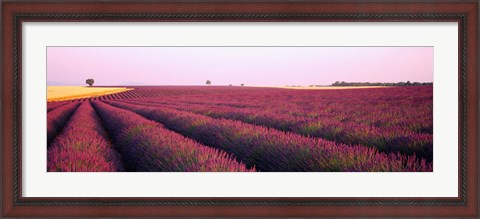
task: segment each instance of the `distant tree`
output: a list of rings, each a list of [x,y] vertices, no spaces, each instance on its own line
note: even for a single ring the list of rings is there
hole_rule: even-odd
[[[94,82],[94,79],[87,79],[86,82],[86,84],[90,85],[88,86],[93,86]]]
[[[241,85],[242,86],[244,86],[243,82]]]
[[[211,81],[209,80],[207,80],[206,83],[206,85],[211,85]]]
[[[392,83],[380,82],[346,82],[344,81],[340,82],[336,81],[336,82],[331,84],[331,86],[433,86],[433,82],[422,82],[424,83],[416,82],[409,82],[411,81],[403,82]]]
[[[232,84],[229,84],[229,86],[232,86]]]

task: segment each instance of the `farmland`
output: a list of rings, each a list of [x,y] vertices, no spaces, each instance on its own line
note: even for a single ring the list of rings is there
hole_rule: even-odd
[[[121,92],[79,97],[63,101],[47,102],[47,171],[112,172],[124,171],[135,172],[358,172],[429,172],[433,170],[433,86],[380,87],[356,89],[292,89],[260,87],[216,86],[139,86],[128,87]]]
[[[87,98],[105,95],[122,92],[129,90],[128,88],[120,87],[95,87],[73,86],[48,86],[47,91],[47,101],[60,101],[76,99],[81,98]]]

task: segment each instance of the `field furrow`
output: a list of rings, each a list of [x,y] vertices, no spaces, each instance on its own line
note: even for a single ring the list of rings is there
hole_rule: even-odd
[[[56,108],[66,104],[69,102],[62,101],[60,102],[47,102],[47,112],[49,112]]]
[[[298,118],[321,119],[326,118],[340,122],[347,122],[373,126],[377,128],[392,128],[404,130],[410,130],[416,133],[431,134],[433,129],[432,104],[433,93],[431,87],[406,88],[396,87],[395,88],[369,89],[358,91],[324,91],[320,92],[308,91],[277,91],[277,94],[260,90],[253,95],[247,93],[231,94],[224,92],[217,94],[170,97],[136,99],[136,101],[169,103],[215,107],[231,107],[235,109],[251,110],[293,116]]]
[[[47,145],[49,146],[53,140],[58,134],[65,125],[71,116],[77,108],[79,105],[79,103],[69,103],[64,105],[63,105],[56,108],[47,113]]]
[[[238,172],[255,171],[255,168],[248,169],[244,164],[237,162],[233,156],[223,151],[202,145],[177,133],[170,131],[157,122],[151,121],[133,112],[108,105],[97,101],[92,104],[103,122],[121,155],[128,171],[145,172],[155,171],[156,172],[164,171],[171,172],[188,172],[192,171],[197,172],[209,171],[228,172]]]
[[[119,153],[115,150],[109,141],[106,133],[102,126],[98,117],[89,102],[84,102],[77,109],[61,132],[53,141],[48,149],[47,155],[48,159],[47,168],[49,172],[112,172],[123,171],[123,165],[121,161]]]
[[[250,166],[255,166],[262,171],[395,171],[432,171],[432,164],[418,159],[414,156],[406,156],[399,153],[379,153],[376,149],[358,145],[350,146],[321,139],[310,138],[291,133],[287,133],[273,129],[249,124],[238,121],[225,119],[217,119],[206,116],[164,107],[141,106],[117,101],[108,101],[110,105],[130,110],[155,121],[162,123],[168,128],[207,145],[218,148],[233,154],[243,162]]]
[[[340,122],[332,117],[312,118],[303,118],[286,114],[272,113],[250,108],[242,109],[232,107],[203,105],[195,104],[186,104],[171,102],[147,102],[135,100],[127,100],[123,102],[155,107],[156,106],[166,107],[179,110],[197,113],[216,118],[221,118],[237,120],[247,123],[264,126],[282,131],[286,131],[310,137],[315,137],[351,145],[361,145],[374,147],[381,152],[392,153],[390,152],[412,155],[432,161],[433,157],[433,139],[431,134],[416,133],[408,129],[403,129],[397,126],[395,127],[379,128],[375,126],[351,122]]]

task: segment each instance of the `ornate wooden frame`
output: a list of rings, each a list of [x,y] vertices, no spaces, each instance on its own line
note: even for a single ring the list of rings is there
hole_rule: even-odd
[[[474,217],[478,216],[478,44],[478,17],[479,3],[475,1],[441,1],[429,2],[413,1],[389,2],[365,1],[352,3],[347,1],[336,2],[320,1],[283,1],[277,2],[265,1],[236,3],[231,1],[215,2],[201,1],[189,2],[185,1],[174,3],[162,1],[131,2],[127,1],[102,2],[98,1],[73,1],[67,2],[42,0],[34,2],[18,1],[2,1],[2,44],[3,48],[1,125],[2,131],[2,216],[199,216],[449,216]],[[22,80],[21,31],[22,23],[27,21],[86,21],[90,22],[107,21],[132,21],[139,22],[162,21],[235,21],[243,22],[258,21],[278,21],[282,22],[301,21],[407,21],[453,21],[459,23],[459,131],[459,197],[455,198],[30,198],[22,197],[21,133],[22,115]]]

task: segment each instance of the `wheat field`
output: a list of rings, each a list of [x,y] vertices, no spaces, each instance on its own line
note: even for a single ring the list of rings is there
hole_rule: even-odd
[[[118,87],[97,87],[75,86],[47,86],[47,102],[57,101],[61,101],[82,98],[86,98],[100,96],[117,93],[132,90],[132,88]]]

